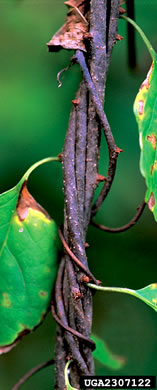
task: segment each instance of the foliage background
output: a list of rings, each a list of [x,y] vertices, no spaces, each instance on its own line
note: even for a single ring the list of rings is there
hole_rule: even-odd
[[[4,191],[15,185],[29,166],[36,161],[47,156],[56,155],[62,150],[71,104],[81,76],[77,65],[64,74],[63,88],[57,88],[56,73],[67,65],[72,53],[64,51],[54,54],[48,52],[45,44],[63,23],[66,9],[61,0],[0,0],[0,51],[1,55],[0,66],[0,130],[0,192]],[[96,219],[109,226],[118,226],[128,222],[135,212],[138,205],[144,197],[145,185],[139,171],[139,156],[138,133],[132,109],[133,102],[138,89],[148,70],[151,60],[141,39],[137,37],[138,68],[132,73],[127,65],[127,42],[126,38],[115,46],[108,78],[105,107],[117,145],[125,151],[119,158],[116,178],[110,194]],[[119,375],[156,375],[157,371],[156,353],[157,349],[157,320],[156,313],[144,304],[132,297],[110,293],[97,293],[94,298],[94,310],[93,331],[103,337],[114,353],[124,356],[127,360],[125,367],[116,373]],[[88,252],[90,268],[105,285],[135,288],[141,288],[157,280],[156,241],[157,227],[150,212],[146,210],[137,225],[129,231],[120,235],[112,235],[98,231],[91,227],[88,234],[88,241],[90,245]],[[28,335],[17,347],[7,354],[0,357],[0,389],[10,390],[16,380],[33,366],[53,356],[55,336],[55,324],[49,314],[41,327],[33,334]],[[56,164],[48,164],[38,169],[29,180],[29,189],[34,196],[61,225],[63,218],[63,200],[61,167]],[[156,0],[135,0],[136,14],[136,21],[144,30],[157,51],[156,25],[157,9]],[[23,386],[23,390],[47,390],[52,388],[53,368],[47,368]],[[104,140],[101,149],[100,174],[105,174],[107,165],[103,160],[108,158]],[[97,374],[115,375],[112,371],[96,364]],[[124,21],[119,21],[119,33],[125,37],[126,26]]]

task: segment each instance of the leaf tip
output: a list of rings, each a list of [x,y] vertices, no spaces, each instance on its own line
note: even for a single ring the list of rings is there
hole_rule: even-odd
[[[26,185],[27,181],[26,180],[22,186],[19,196],[17,207],[17,213],[20,221],[24,221],[28,215],[29,208],[40,212],[45,215],[48,220],[52,220],[51,219],[49,215],[43,207],[39,204],[36,201],[33,197],[29,192]]]

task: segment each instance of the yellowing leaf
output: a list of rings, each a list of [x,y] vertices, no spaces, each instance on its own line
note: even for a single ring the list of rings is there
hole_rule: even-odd
[[[139,140],[141,151],[140,164],[140,168],[141,172],[145,179],[147,188],[145,199],[148,205],[149,209],[153,212],[155,220],[157,221],[157,55],[147,38],[143,32],[137,24],[132,20],[125,16],[121,16],[134,26],[141,36],[144,41],[151,56],[153,61],[151,66],[145,79],[140,88],[135,100],[134,105],[134,112],[138,126],[139,134]]]
[[[50,301],[52,288],[56,273],[57,239],[57,227],[55,223],[46,212],[35,200],[29,193],[26,186],[27,179],[32,171],[38,166],[48,161],[57,160],[59,158],[45,159],[34,165],[29,169],[18,184],[12,189],[0,195],[0,325],[0,353],[9,351],[23,335],[34,329],[42,320],[47,311]]]
[[[157,86],[157,56],[155,56],[153,63],[149,71],[145,81],[143,82],[137,95],[135,101],[134,106],[134,110],[139,129],[139,133],[141,150],[140,167],[142,175],[144,176],[146,181],[147,189],[145,200],[148,204],[149,208],[153,213],[156,221],[157,221]]]

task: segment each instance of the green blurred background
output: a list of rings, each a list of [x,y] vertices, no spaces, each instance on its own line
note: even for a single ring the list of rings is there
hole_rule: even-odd
[[[66,10],[62,0],[0,0],[0,124],[1,128],[0,143],[0,191],[2,192],[14,186],[29,166],[38,160],[51,155],[55,156],[62,150],[72,100],[75,96],[81,75],[78,66],[73,67],[64,74],[63,87],[57,88],[56,73],[69,64],[72,52],[49,53],[45,44],[63,23]],[[114,227],[127,223],[144,197],[145,185],[139,171],[139,157],[138,130],[132,110],[134,98],[150,66],[151,60],[141,39],[136,36],[138,66],[135,72],[130,71],[127,64],[127,42],[126,38],[115,46],[112,58],[107,85],[105,109],[113,131],[116,142],[125,152],[119,156],[117,174],[111,192],[97,217],[98,222]],[[96,364],[97,374],[140,375],[157,375],[157,314],[149,307],[132,297],[110,293],[97,293],[94,297],[94,308],[93,329],[95,333],[103,337],[113,352],[126,358],[127,364],[117,373]],[[146,210],[136,226],[129,231],[120,235],[112,235],[98,231],[94,227],[89,228],[88,239],[90,246],[88,254],[91,271],[106,285],[134,288],[141,288],[157,280],[156,238],[157,234],[157,227],[150,212]],[[41,327],[36,332],[26,336],[20,344],[10,352],[0,357],[0,390],[10,390],[14,383],[28,370],[37,364],[54,355],[55,323],[49,314]],[[34,196],[60,224],[63,220],[63,204],[62,175],[59,163],[45,165],[34,172],[29,181],[29,189]],[[157,51],[157,36],[156,32],[157,10],[156,0],[135,0],[136,20],[143,29]],[[47,368],[23,386],[23,390],[46,390],[53,389],[53,368]],[[104,161],[107,157],[105,143],[102,139],[100,174],[107,174]],[[126,37],[126,24],[122,19],[119,23],[119,33]]]

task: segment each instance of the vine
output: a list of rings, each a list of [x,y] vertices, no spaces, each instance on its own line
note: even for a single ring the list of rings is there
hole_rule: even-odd
[[[119,233],[127,230],[134,226],[141,216],[147,203],[157,221],[157,212],[156,173],[157,167],[156,152],[157,142],[156,119],[156,93],[157,55],[142,30],[132,19],[123,15],[125,11],[121,6],[121,0],[73,0],[64,2],[68,8],[66,22],[52,38],[48,44],[50,52],[62,49],[74,50],[70,64],[58,73],[57,78],[60,88],[62,84],[60,78],[62,72],[74,66],[79,66],[82,74],[82,80],[72,105],[69,123],[62,152],[56,157],[45,158],[30,167],[16,186],[0,195],[1,242],[0,253],[1,260],[0,269],[0,313],[2,324],[2,331],[0,335],[0,353],[8,352],[20,341],[23,336],[36,328],[49,310],[57,323],[56,346],[55,358],[41,364],[31,370],[13,386],[12,390],[16,390],[33,375],[42,369],[55,363],[55,390],[80,388],[80,375],[94,375],[93,350],[95,359],[100,360],[97,346],[110,357],[109,367],[113,367],[116,361],[117,369],[125,363],[113,358],[103,343],[96,336],[91,334],[92,320],[92,303],[93,291],[125,293],[137,297],[157,312],[157,283],[153,283],[141,289],[135,290],[126,288],[101,286],[101,282],[91,273],[88,265],[86,235],[90,224],[106,232]],[[104,110],[104,102],[107,73],[110,63],[113,46],[121,38],[117,33],[117,26],[119,17],[130,23],[139,33],[143,39],[153,60],[153,64],[135,100],[134,111],[138,125],[141,144],[141,172],[146,180],[147,190],[145,199],[138,208],[136,214],[129,223],[119,228],[110,228],[102,225],[93,220],[111,189],[116,171],[118,157],[122,151],[116,144]],[[56,225],[47,212],[35,200],[27,189],[27,182],[30,174],[39,166],[50,161],[57,161],[62,164],[64,193],[64,224],[62,228],[57,229]],[[99,174],[99,161],[101,138],[104,134],[109,154],[107,178]],[[62,257],[57,272],[58,237],[63,245]],[[96,188],[101,181],[105,182],[97,198],[93,201]],[[135,66],[135,54],[131,66]],[[106,355],[101,359],[106,363]],[[57,273],[56,283],[54,288],[56,273]]]

